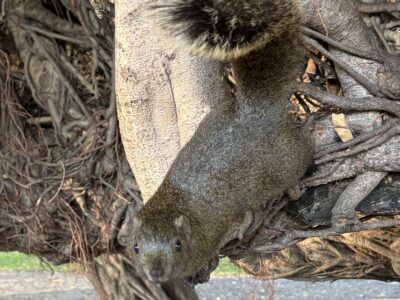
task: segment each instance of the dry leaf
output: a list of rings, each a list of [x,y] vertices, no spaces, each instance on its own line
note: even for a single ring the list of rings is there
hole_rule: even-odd
[[[303,76],[303,82],[310,82],[310,80],[308,74],[316,74],[317,70],[317,68],[315,62],[311,59],[309,59],[307,65],[307,67]]]
[[[343,142],[346,142],[353,139],[353,136],[351,131],[349,128],[345,119],[345,115],[342,113],[340,114],[332,114],[332,122],[335,130],[338,135]]]

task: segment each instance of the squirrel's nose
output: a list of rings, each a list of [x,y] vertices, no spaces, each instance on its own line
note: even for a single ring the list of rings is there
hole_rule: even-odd
[[[164,274],[164,269],[161,267],[153,267],[150,271],[150,275],[157,278],[158,277],[162,277]]]

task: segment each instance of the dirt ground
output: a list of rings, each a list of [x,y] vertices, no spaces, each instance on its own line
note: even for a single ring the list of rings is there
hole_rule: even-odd
[[[336,299],[357,300],[362,299],[375,300],[400,300],[400,283],[386,283],[369,280],[339,280],[332,283],[328,282],[313,283],[296,281],[281,280],[262,282],[244,276],[239,277],[233,277],[213,278],[209,283],[200,285],[196,288],[201,300],[271,300],[319,300]],[[52,275],[47,272],[0,272],[0,300],[94,300],[98,299],[88,281],[79,274],[59,273]]]

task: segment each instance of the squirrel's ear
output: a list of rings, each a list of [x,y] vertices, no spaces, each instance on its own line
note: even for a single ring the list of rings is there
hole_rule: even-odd
[[[141,224],[142,223],[140,219],[136,216],[134,218],[133,216],[132,223],[134,227],[139,227]]]
[[[120,229],[118,234],[117,237],[118,243],[123,246],[127,246],[128,228],[126,222],[124,222]]]
[[[127,235],[126,231],[122,232],[123,231],[120,231],[117,237],[118,243],[123,246],[127,246]]]
[[[184,215],[181,215],[174,220],[174,225],[179,229],[183,229],[183,230],[187,236],[188,237],[190,237],[191,231],[191,227],[189,219]]]
[[[127,244],[128,235],[129,229],[132,223],[133,228],[136,226],[140,226],[141,221],[136,217],[136,214],[132,205],[130,206],[129,206],[125,216],[125,220],[124,220],[117,237],[118,242],[123,246],[126,246]]]

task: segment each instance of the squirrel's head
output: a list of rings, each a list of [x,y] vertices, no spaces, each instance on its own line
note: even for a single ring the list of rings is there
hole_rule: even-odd
[[[189,219],[184,214],[174,218],[170,217],[162,218],[155,216],[155,218],[141,218],[140,214],[133,218],[126,241],[129,255],[135,268],[140,275],[145,276],[152,281],[163,282],[173,278],[184,278],[193,274],[187,274],[187,267],[192,258],[191,233],[191,228]]]

